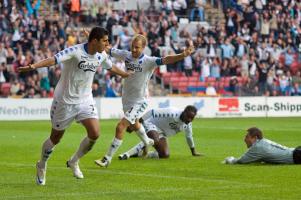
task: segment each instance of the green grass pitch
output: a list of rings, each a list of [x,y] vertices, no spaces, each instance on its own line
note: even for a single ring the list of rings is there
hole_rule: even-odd
[[[77,148],[81,140],[85,135],[85,130],[81,125],[74,123],[66,132],[61,142],[55,149],[48,163],[46,186],[36,186],[35,181],[35,163],[39,159],[41,144],[49,135],[50,127],[50,121],[6,122],[0,122],[0,199],[65,199],[99,199],[103,200],[110,199],[141,199],[145,200],[162,199],[199,199],[226,200],[230,199],[257,200],[273,200],[277,199],[286,200],[293,199],[297,200],[301,199],[301,166],[295,165],[269,165],[265,164],[237,165],[233,166],[221,164],[222,160],[228,156],[240,156],[246,149],[243,139],[246,129],[252,126],[257,126],[263,130],[265,137],[287,146],[294,147],[301,145],[301,124],[300,118],[236,118],[234,119],[196,119],[193,124],[194,137],[197,151],[205,153],[205,157],[192,157],[183,133],[169,139],[170,151],[170,158],[165,160],[143,159],[137,158],[119,162],[117,156],[139,141],[138,137],[134,134],[126,134],[123,144],[117,153],[111,165],[107,168],[100,168],[94,164],[94,160],[104,155],[113,138],[116,120],[100,120],[101,136],[91,152],[81,159],[80,165],[85,177],[81,180],[74,179],[70,170],[66,168],[65,163]]]

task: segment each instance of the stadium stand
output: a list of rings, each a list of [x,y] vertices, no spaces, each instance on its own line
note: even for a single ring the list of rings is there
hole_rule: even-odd
[[[68,46],[85,41],[82,31],[83,27],[87,28],[97,25],[106,27],[111,33],[111,42],[114,47],[130,49],[130,37],[137,33],[147,36],[149,43],[145,53],[150,55],[163,56],[181,52],[186,40],[193,39],[197,51],[191,56],[192,66],[185,66],[185,61],[172,66],[161,67],[155,72],[150,88],[150,95],[182,94],[189,95],[204,95],[209,82],[216,90],[218,95],[233,96],[253,96],[264,95],[268,96],[291,95],[299,95],[301,88],[301,1],[261,1],[247,0],[241,1],[229,0],[217,1],[195,0],[121,0],[117,1],[81,0],[80,7],[76,10],[79,0],[72,1],[62,0],[31,0],[19,1],[1,1],[0,8],[0,93],[1,97],[13,96],[21,98],[26,97],[33,92],[35,97],[51,97],[55,86],[60,75],[60,66],[40,70],[25,74],[17,74],[17,68],[47,57]],[[120,78],[108,74],[103,76],[101,68],[95,75],[94,96],[104,96],[107,89],[117,96],[121,94],[122,83]],[[117,64],[123,68],[122,63]]]

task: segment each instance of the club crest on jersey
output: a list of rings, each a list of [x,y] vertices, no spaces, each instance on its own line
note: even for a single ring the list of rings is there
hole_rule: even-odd
[[[93,63],[86,63],[86,61],[81,61],[80,63],[79,61],[78,68],[83,70],[85,72],[89,71],[93,72],[97,72],[96,71],[97,66],[92,64]]]
[[[138,64],[130,63],[129,61],[125,61],[126,69],[128,70],[132,70],[136,72],[142,72],[142,68],[140,64]]]

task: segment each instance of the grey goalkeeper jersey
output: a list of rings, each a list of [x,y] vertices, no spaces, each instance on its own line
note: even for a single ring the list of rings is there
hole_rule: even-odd
[[[244,164],[254,162],[278,163],[281,164],[292,164],[294,163],[293,158],[293,154],[294,148],[289,148],[276,143],[267,139],[260,139],[262,140],[257,140],[248,150],[247,152],[238,159],[237,159],[233,162],[239,164]]]

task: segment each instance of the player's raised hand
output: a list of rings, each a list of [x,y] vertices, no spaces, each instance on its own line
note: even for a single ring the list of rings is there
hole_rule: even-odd
[[[87,29],[83,28],[82,32],[87,39],[89,36],[89,31]]]
[[[31,71],[35,69],[35,67],[34,66],[30,64],[30,65],[22,67],[20,67],[16,70],[20,73]]]
[[[234,164],[235,160],[236,159],[232,156],[225,158],[225,160],[221,163],[226,164]]]
[[[184,56],[186,57],[192,54],[195,50],[193,43],[193,41],[191,40],[187,43],[189,44],[187,48],[184,49]]]

